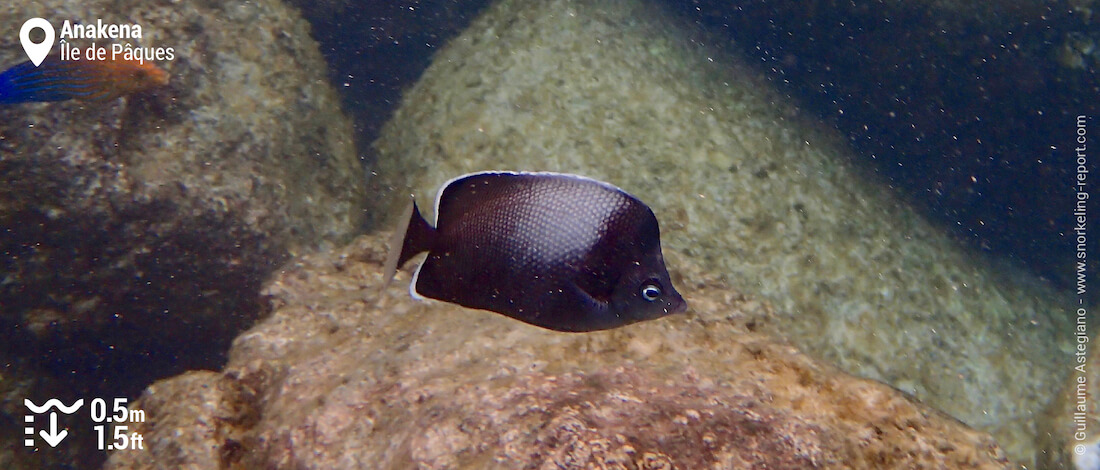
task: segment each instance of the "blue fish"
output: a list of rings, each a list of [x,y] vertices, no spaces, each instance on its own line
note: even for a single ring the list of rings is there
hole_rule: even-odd
[[[143,63],[125,60],[83,61],[63,61],[51,58],[36,67],[32,62],[25,62],[14,66],[0,73],[0,104],[11,104],[31,102],[50,102],[76,99],[101,102],[168,84],[168,73],[149,62]]]

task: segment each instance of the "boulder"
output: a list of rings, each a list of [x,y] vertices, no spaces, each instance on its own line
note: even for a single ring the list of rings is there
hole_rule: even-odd
[[[965,248],[898,199],[884,179],[852,163],[855,157],[842,136],[823,126],[731,50],[690,23],[678,19],[653,1],[503,0],[488,8],[469,28],[439,51],[374,144],[379,154],[372,199],[395,201],[392,207],[374,214],[397,213],[410,192],[427,207],[441,183],[466,172],[496,169],[579,173],[616,184],[650,204],[660,221],[666,256],[697,262],[739,291],[772,303],[781,319],[772,330],[816,357],[833,362],[852,374],[886,382],[973,426],[993,433],[1012,457],[1028,465],[1035,461],[1035,437],[1053,427],[1041,419],[1068,370],[1062,362],[1072,328],[1062,311],[1070,303],[1045,282],[1008,263],[995,262]]]
[[[804,354],[759,330],[776,319],[767,305],[731,291],[698,265],[680,263],[678,283],[693,312],[594,334],[566,334],[533,327],[495,313],[411,299],[406,290],[410,270],[400,273],[395,283],[381,290],[386,235],[371,235],[335,252],[309,255],[296,260],[266,288],[276,312],[235,341],[225,374],[201,373],[167,379],[149,388],[134,407],[146,410],[147,421],[135,428],[145,436],[147,453],[114,451],[105,469],[152,469],[165,462],[197,468],[453,469],[457,468],[618,469],[723,468],[1010,468],[1006,457],[994,440],[884,384],[854,377]]]

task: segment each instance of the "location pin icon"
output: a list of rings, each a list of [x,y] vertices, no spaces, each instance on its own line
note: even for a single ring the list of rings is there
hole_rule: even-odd
[[[46,20],[42,18],[33,18],[26,21],[22,26],[20,32],[20,40],[24,49],[31,61],[37,68],[48,55],[54,43],[55,35],[55,31],[52,25]],[[33,42],[30,38],[30,31],[36,28],[40,28],[45,32],[45,37],[42,42],[38,43]]]

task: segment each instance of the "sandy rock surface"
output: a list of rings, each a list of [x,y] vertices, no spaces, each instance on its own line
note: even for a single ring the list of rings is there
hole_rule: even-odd
[[[568,335],[535,328],[490,312],[465,309],[443,303],[413,301],[407,294],[408,269],[378,297],[385,236],[362,237],[346,249],[297,259],[266,288],[276,312],[236,340],[225,374],[190,374],[156,383],[134,407],[146,409],[149,419],[142,428],[152,453],[114,452],[106,469],[156,468],[149,462],[185,462],[192,468],[438,468],[764,468],[1008,468],[1005,455],[988,434],[973,430],[883,384],[856,378],[814,360],[758,330],[775,319],[767,305],[744,298],[706,275],[698,266],[681,264],[676,282],[691,305],[689,313],[606,332]]]

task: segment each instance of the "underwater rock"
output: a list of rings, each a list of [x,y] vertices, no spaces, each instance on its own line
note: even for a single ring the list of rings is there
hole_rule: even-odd
[[[606,331],[573,335],[549,331],[492,313],[439,302],[417,302],[397,281],[379,295],[388,233],[361,237],[346,248],[298,257],[266,287],[275,311],[235,341],[224,375],[197,373],[162,381],[149,388],[135,407],[144,407],[148,419],[135,429],[146,434],[147,454],[113,452],[106,469],[154,469],[154,462],[187,462],[194,468],[359,468],[368,461],[371,468],[954,468],[1009,468],[1006,457],[992,438],[879,383],[846,375],[757,330],[775,319],[767,305],[737,295],[693,263],[681,268],[696,316],[674,316]],[[398,273],[398,281],[410,280],[411,268]]]
[[[62,22],[139,24],[143,37],[121,41],[144,47],[172,47],[174,59],[156,63],[170,75],[167,87],[104,102],[31,103],[0,107],[0,247],[5,257],[0,293],[0,397],[3,448],[14,449],[17,469],[25,457],[34,469],[46,465],[35,459],[93,445],[74,434],[57,453],[40,452],[22,447],[22,399],[120,397],[137,393],[155,379],[193,368],[222,366],[231,339],[263,313],[257,294],[268,274],[292,254],[329,243],[343,243],[361,226],[363,191],[351,124],[341,112],[338,98],[324,78],[325,65],[304,21],[279,1],[158,3],[100,1],[18,1],[0,6],[0,30],[17,32],[24,20],[43,15],[60,31]],[[0,51],[0,69],[27,60],[17,43]],[[74,459],[91,468],[95,457]]]
[[[127,431],[142,434],[143,450],[132,449],[114,452],[104,469],[143,468],[150,466],[157,468],[220,468],[219,463],[233,455],[235,447],[233,438],[235,429],[248,423],[250,409],[245,402],[238,401],[244,396],[233,381],[216,372],[208,371],[192,371],[159,381],[148,387],[139,400],[130,405],[129,410],[143,410],[147,420],[143,423],[134,423]]]
[[[1100,370],[1096,366],[1100,361],[1100,348],[1096,347],[1098,336],[1090,337],[1083,335],[1077,336],[1072,361],[1065,366],[1073,368],[1060,394],[1048,413],[1048,419],[1056,425],[1051,432],[1039,436],[1038,444],[1043,451],[1040,455],[1038,468],[1061,468],[1081,470],[1100,470],[1100,405],[1097,401],[1100,397]],[[1085,333],[1084,327],[1077,333]]]
[[[826,0],[787,2],[694,0],[664,2],[718,35],[730,35],[737,46],[806,109],[844,134],[862,162],[890,180],[893,191],[901,194],[932,222],[950,228],[953,235],[976,249],[1012,258],[1066,290],[1073,282],[1073,273],[1064,263],[1065,232],[1073,217],[1064,208],[1073,204],[1064,182],[1073,178],[1069,152],[1064,163],[1034,157],[1049,152],[1048,136],[1061,135],[1068,118],[1040,110],[1065,109],[1067,114],[1100,114],[1092,103],[1100,103],[1100,88],[1096,81],[1100,51],[1100,15],[1089,15],[1088,0],[1072,0],[1055,9],[1047,0],[882,0],[872,4]],[[974,155],[994,156],[990,158],[968,158]]]
[[[970,252],[895,198],[886,181],[849,163],[853,159],[844,139],[802,114],[759,73],[696,29],[645,0],[606,2],[557,0],[538,2],[504,0],[491,7],[464,32],[440,50],[375,143],[378,154],[373,199],[394,201],[389,213],[396,215],[411,189],[419,200],[430,199],[439,185],[456,175],[481,170],[555,171],[580,174],[610,182],[648,202],[659,219],[668,267],[677,270],[675,258],[695,260],[742,292],[772,301],[782,319],[773,329],[816,357],[832,361],[850,373],[887,382],[971,425],[994,434],[1011,455],[1027,465],[1035,461],[1035,436],[1052,428],[1040,419],[1068,370],[1061,362],[1071,328],[1061,306],[1069,304],[1044,282]]]

